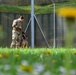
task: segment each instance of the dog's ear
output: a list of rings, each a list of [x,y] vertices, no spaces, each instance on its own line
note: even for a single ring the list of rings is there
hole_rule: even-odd
[[[26,34],[23,32],[22,30],[22,34]]]

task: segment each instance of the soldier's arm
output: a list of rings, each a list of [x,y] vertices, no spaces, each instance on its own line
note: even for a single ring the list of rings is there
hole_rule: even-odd
[[[18,21],[16,20],[14,20],[12,26],[12,27],[16,28],[17,31],[21,31],[22,29],[22,27],[18,25]]]
[[[12,26],[12,27],[16,27],[17,26],[17,22],[18,21],[14,20]]]

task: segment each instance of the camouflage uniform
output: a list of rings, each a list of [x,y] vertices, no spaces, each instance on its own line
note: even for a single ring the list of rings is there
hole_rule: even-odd
[[[12,37],[11,48],[16,48],[20,47],[21,35],[22,37],[21,32],[22,34],[21,23],[17,18],[15,21],[14,19],[12,26],[13,28],[12,33]]]

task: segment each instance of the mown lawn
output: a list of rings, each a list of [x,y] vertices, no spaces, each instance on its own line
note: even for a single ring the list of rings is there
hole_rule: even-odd
[[[76,50],[75,48],[71,49],[67,48],[69,49],[61,48],[54,48],[56,49],[52,48],[37,48],[31,49],[33,48],[21,49],[23,48],[18,49],[2,48],[0,48],[0,75],[76,75],[76,71],[75,73],[76,69]]]

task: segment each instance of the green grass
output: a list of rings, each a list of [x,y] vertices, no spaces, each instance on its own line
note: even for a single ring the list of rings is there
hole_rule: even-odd
[[[31,5],[25,6],[16,6],[4,5],[0,5],[0,12],[10,12],[19,13],[23,13],[30,14],[31,9]],[[39,5],[35,5],[35,13],[38,14],[50,13],[53,12],[53,4],[48,4],[50,5],[42,5],[44,6]],[[65,2],[60,3],[56,3],[56,9],[57,9],[64,6],[72,6],[76,7],[75,1],[76,1],[76,0],[73,1]]]
[[[76,66],[76,49],[73,48],[73,49],[66,48],[68,49],[62,48],[54,48],[56,49],[52,48],[37,48],[31,49],[33,48],[21,49],[23,48],[18,49],[2,48],[0,48],[0,75],[2,72],[2,75],[36,75],[36,72],[39,75],[48,75],[45,73],[49,73],[49,75],[73,75],[74,72],[75,74]]]
[[[30,14],[31,10],[31,6],[14,6],[4,5],[0,5],[0,12],[10,12],[19,13],[23,13]],[[51,5],[41,6],[35,5],[35,13],[37,14],[44,13],[42,12],[46,13],[50,13],[52,10],[50,9],[53,9]]]
[[[0,12],[8,12],[21,13],[29,13],[30,9],[28,6],[14,6],[4,5],[0,5]]]

